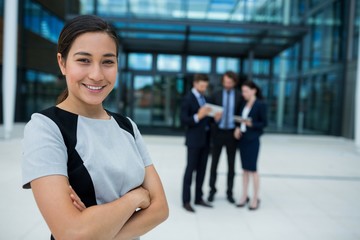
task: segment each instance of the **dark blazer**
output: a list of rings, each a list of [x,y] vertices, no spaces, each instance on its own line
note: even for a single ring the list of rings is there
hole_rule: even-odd
[[[197,124],[194,119],[194,116],[198,111],[200,107],[195,95],[190,91],[184,98],[182,102],[181,111],[180,116],[181,122],[186,128],[186,140],[185,144],[189,147],[205,147],[209,144],[208,141],[208,131],[210,119],[209,117],[202,118]]]
[[[241,91],[235,89],[235,104],[234,115],[238,115],[238,114],[240,111],[240,109],[244,103],[245,102],[242,96]],[[213,94],[210,99],[209,98],[210,103],[221,106],[223,105],[223,89],[219,90],[214,93]],[[213,127],[212,126],[212,130],[216,132],[218,128],[218,123],[215,123]]]
[[[257,99],[254,103],[251,110],[250,111],[248,117],[252,118],[252,127],[247,127],[245,134],[241,137],[247,140],[252,140],[256,138],[258,138],[263,134],[263,130],[267,125],[267,116],[266,103],[261,100]],[[244,102],[241,107],[239,112],[238,115],[241,116],[243,110],[246,105],[246,102]]]

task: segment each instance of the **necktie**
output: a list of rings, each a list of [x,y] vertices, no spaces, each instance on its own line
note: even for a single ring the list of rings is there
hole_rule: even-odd
[[[225,101],[226,105],[225,103],[224,120],[224,129],[228,129],[229,125],[228,120],[229,118],[228,114],[229,116],[229,111],[230,95],[230,91],[226,91],[225,97]]]
[[[205,99],[203,95],[200,95],[199,99],[200,101],[200,105],[201,107],[206,104],[206,103]]]

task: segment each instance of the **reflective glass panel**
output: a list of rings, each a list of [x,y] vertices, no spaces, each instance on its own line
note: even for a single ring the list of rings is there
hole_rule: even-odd
[[[157,60],[157,69],[160,71],[180,71],[181,69],[181,56],[179,55],[160,54],[159,54]]]
[[[128,56],[128,62],[129,68],[136,70],[151,70],[152,66],[152,54],[142,53],[130,53]]]
[[[239,59],[233,58],[218,57],[216,61],[216,72],[220,74],[221,74],[227,71],[233,71],[236,73],[240,72],[239,71],[239,65],[240,63]]]
[[[134,94],[134,103],[133,101],[134,106],[133,107],[134,115],[133,117],[137,124],[142,125],[148,125],[151,123],[152,103],[153,94],[152,92],[152,88],[154,80],[153,76],[142,76],[136,75],[138,76],[134,76]]]
[[[211,69],[211,58],[206,56],[188,56],[187,59],[187,71],[192,72],[198,72],[205,73],[209,73]]]

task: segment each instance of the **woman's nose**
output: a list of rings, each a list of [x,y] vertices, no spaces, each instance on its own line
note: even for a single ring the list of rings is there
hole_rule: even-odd
[[[95,64],[94,64],[90,71],[89,76],[90,79],[96,81],[102,81],[104,78],[103,72],[101,67],[99,65]]]

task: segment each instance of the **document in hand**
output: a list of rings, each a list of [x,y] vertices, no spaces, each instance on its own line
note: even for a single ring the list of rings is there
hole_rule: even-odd
[[[216,105],[207,103],[206,102],[205,107],[207,107],[211,108],[211,110],[208,115],[209,116],[214,117],[216,113],[221,112],[223,112],[223,107],[221,106]]]
[[[252,118],[251,117],[245,118],[242,117],[237,115],[234,115],[234,118],[235,122],[239,122],[240,123],[246,121],[252,121]]]

